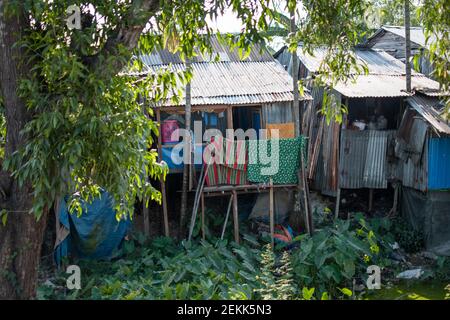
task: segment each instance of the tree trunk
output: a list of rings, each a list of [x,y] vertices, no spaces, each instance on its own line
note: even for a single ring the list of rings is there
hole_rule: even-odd
[[[12,179],[8,173],[2,172],[0,179],[2,191],[1,207],[8,212],[6,226],[0,225],[0,299],[28,299],[34,297],[36,289],[36,283],[41,247],[47,219],[47,211],[42,216],[38,222],[35,216],[29,213],[33,199],[31,185],[19,186],[17,182]],[[22,53],[19,48],[12,46],[20,39],[22,27],[26,20],[26,16],[5,16],[4,11],[5,1],[0,0],[0,92],[3,98],[7,128],[7,135],[5,149],[5,157],[9,156],[26,143],[26,136],[19,134],[30,117],[24,103],[18,96],[18,80],[26,74],[27,66],[20,64]]]
[[[405,15],[404,19],[405,25],[405,56],[406,76],[406,90],[407,92],[411,92],[411,52],[410,31],[410,7],[409,0],[405,0],[404,5],[404,15]]]
[[[189,176],[190,172],[191,154],[191,140],[190,136],[191,122],[191,86],[190,82],[186,84],[185,103],[185,127],[187,136],[185,138],[185,146],[183,150],[183,158],[185,162],[183,171],[182,190],[181,204],[180,215],[180,219],[179,238],[182,239],[186,236],[185,228],[187,217],[187,209],[188,187]],[[189,59],[187,59],[186,64],[186,69],[188,72],[191,68],[191,63]],[[189,159],[188,163],[186,163],[186,159]]]
[[[300,110],[299,97],[299,90],[298,86],[299,76],[298,71],[299,73],[298,67],[299,61],[298,63],[297,48],[292,54],[292,67],[293,89],[293,98],[294,96],[293,105],[293,114],[295,129],[295,135],[298,136],[301,134],[302,114]],[[296,31],[295,10],[290,10],[290,31],[293,37],[295,35]]]

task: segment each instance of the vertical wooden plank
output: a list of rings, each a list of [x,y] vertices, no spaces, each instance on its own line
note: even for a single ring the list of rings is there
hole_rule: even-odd
[[[234,229],[234,233],[235,241],[238,245],[239,243],[239,230],[238,211],[238,203],[237,194],[235,190],[232,190],[233,200],[233,211]]]
[[[369,198],[368,211],[370,212],[372,211],[373,203],[373,190],[371,187],[369,190]]]
[[[398,201],[399,185],[396,183],[395,182],[394,189],[394,197],[393,202],[392,215],[396,215],[397,211]]]
[[[312,231],[311,226],[311,217],[309,207],[309,190],[307,187],[307,180],[305,174],[305,166],[302,152],[300,150],[300,171],[298,179],[299,180],[298,185],[299,185],[298,189],[302,189],[304,201],[305,219],[305,220],[306,229],[309,235]],[[300,199],[300,190],[298,196]]]
[[[340,200],[341,190],[339,187],[337,190],[336,202],[335,209],[335,219],[339,218],[338,217],[339,211]]]
[[[274,201],[273,186],[273,182],[271,177],[270,181],[269,198],[269,210],[270,226],[271,242],[272,250],[274,247]]]
[[[227,225],[230,212],[233,201],[233,193],[230,197],[230,198],[224,223],[221,235],[221,240],[223,240],[226,228]]]
[[[301,123],[303,115],[302,109],[300,111],[299,94],[298,82],[299,74],[298,59],[297,52],[295,51],[291,53],[292,57],[292,74],[291,74],[293,81],[293,97],[294,97],[292,105],[293,114],[292,115],[294,121],[295,127],[295,135],[300,137],[301,131]],[[295,8],[290,9],[290,32],[294,34],[296,33],[297,28],[295,20]]]
[[[227,109],[227,129],[233,129],[233,110],[232,106],[229,106]]]
[[[202,191],[201,198],[201,225],[202,235],[202,239],[205,240],[205,205],[204,194]]]
[[[165,236],[168,237],[170,236],[167,207],[166,186],[165,180],[161,180],[161,186],[162,202],[163,214],[164,226]],[[162,138],[160,133],[158,136],[158,156],[160,162],[162,159]],[[161,127],[161,118],[160,109],[156,107],[156,116],[160,129]]]

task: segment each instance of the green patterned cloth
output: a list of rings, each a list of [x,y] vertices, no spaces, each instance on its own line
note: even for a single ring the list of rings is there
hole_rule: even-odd
[[[274,184],[296,184],[298,181],[297,173],[300,165],[300,149],[305,155],[306,147],[306,139],[303,137],[297,137],[299,138],[287,139],[253,140],[249,141],[249,146],[248,151],[249,155],[248,174],[248,181],[256,183],[269,183],[271,177]],[[307,158],[304,157],[305,163]],[[278,166],[276,163],[278,160]]]

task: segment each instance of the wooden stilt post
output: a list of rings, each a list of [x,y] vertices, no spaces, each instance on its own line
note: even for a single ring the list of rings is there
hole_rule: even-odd
[[[399,190],[400,186],[399,183],[395,182],[392,185],[393,189],[394,187],[394,192],[393,205],[391,209],[387,215],[389,217],[393,217],[397,214],[397,210],[399,194]]]
[[[202,191],[201,198],[201,225],[202,235],[202,239],[205,240],[205,207],[204,194]]]
[[[371,187],[369,190],[369,198],[368,211],[371,212],[373,207],[373,190]]]
[[[235,241],[238,245],[239,243],[239,228],[238,213],[238,209],[237,194],[235,190],[232,191],[233,199],[233,211],[234,229],[234,233]]]
[[[163,212],[164,228],[165,236],[168,237],[170,236],[169,225],[167,207],[166,186],[165,180],[161,180],[161,184],[162,204]],[[159,134],[158,137],[158,156],[160,162],[162,159],[162,141],[161,134]],[[157,108],[156,111],[156,115],[157,121],[161,128],[161,116],[159,108]]]
[[[227,224],[231,208],[233,201],[233,193],[230,197],[230,198],[224,223],[221,235],[221,240],[223,240]]]
[[[310,221],[312,217],[310,213],[309,198],[309,193],[307,185],[307,182],[305,174],[305,166],[303,162],[303,154],[301,150],[300,152],[300,168],[299,181],[299,185],[301,182],[304,199],[305,222],[307,232],[311,235],[312,231],[311,225],[312,227],[311,221]]]
[[[339,214],[340,198],[341,194],[341,190],[339,187],[337,190],[336,202],[335,209],[335,219],[337,219]]]
[[[394,196],[393,207],[392,211],[394,216],[397,212],[398,201],[399,187],[398,183],[395,183],[394,188]]]
[[[269,200],[269,210],[270,226],[271,242],[272,250],[274,247],[274,201],[273,186],[273,182],[271,177],[270,181]]]
[[[232,106],[229,106],[226,112],[228,113],[226,113],[227,119],[227,129],[233,129],[233,110]]]

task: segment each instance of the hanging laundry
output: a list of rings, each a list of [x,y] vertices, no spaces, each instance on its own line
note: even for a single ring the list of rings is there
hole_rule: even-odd
[[[213,158],[216,160],[209,165],[207,170],[206,185],[211,186],[222,184],[233,185],[242,185],[248,183],[247,176],[247,145],[244,139],[235,141],[229,139],[225,139],[216,137],[211,143],[212,145],[209,150],[213,150],[216,152],[223,152],[223,154],[217,155]],[[222,161],[216,161],[218,160],[224,160]]]
[[[274,184],[296,184],[298,181],[297,173],[300,165],[300,151],[305,152],[306,140],[303,136],[292,139],[278,139],[250,141],[248,149],[249,156],[251,160],[248,165],[248,181],[256,183],[268,183],[271,177]]]

